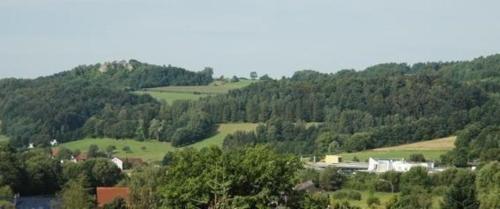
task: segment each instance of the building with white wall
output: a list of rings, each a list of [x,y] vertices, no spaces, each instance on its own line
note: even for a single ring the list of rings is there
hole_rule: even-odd
[[[427,170],[431,170],[434,169],[434,163],[432,162],[410,162],[406,161],[403,159],[398,160],[390,159],[379,159],[369,158],[368,171],[371,172],[384,172],[391,171],[402,172],[406,172],[410,170],[411,168],[416,167],[423,167],[427,169]]]

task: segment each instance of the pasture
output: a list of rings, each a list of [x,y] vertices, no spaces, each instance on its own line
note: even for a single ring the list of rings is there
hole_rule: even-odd
[[[362,161],[367,161],[369,157],[378,158],[388,158],[392,159],[403,158],[408,159],[412,153],[413,154],[419,153],[424,155],[426,159],[431,160],[439,160],[440,156],[453,149],[456,137],[452,136],[453,137],[449,137],[431,140],[408,144],[389,147],[380,148],[358,152],[348,153],[342,153],[343,160],[350,161],[355,157]]]
[[[99,138],[87,138],[80,140],[74,141],[62,144],[61,146],[74,150],[78,149],[83,152],[87,151],[90,145],[94,144],[99,146],[102,151],[108,146],[112,145],[116,147],[115,155],[119,157],[134,157],[141,158],[148,162],[160,161],[167,152],[174,151],[179,148],[173,147],[169,142],[161,142],[153,140],[143,141],[139,141],[131,139],[121,139]],[[220,124],[216,135],[186,147],[193,147],[198,149],[210,146],[221,146],[224,138],[229,134],[239,131],[250,131],[256,128],[257,124],[253,123],[231,123],[227,124]],[[131,148],[131,152],[127,153],[122,150],[125,146],[129,146]]]
[[[250,80],[241,80],[237,82],[224,82],[216,81],[208,85],[202,86],[172,86],[152,88],[144,89],[134,93],[141,94],[148,94],[157,99],[171,103],[177,100],[196,100],[202,97],[213,95],[223,94],[229,92],[230,90],[242,88],[247,86],[256,81]]]

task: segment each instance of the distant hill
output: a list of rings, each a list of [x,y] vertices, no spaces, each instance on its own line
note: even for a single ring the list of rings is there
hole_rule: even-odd
[[[174,85],[205,85],[212,82],[212,69],[208,68],[200,72],[194,72],[171,66],[161,66],[142,63],[135,60],[129,61],[113,62],[101,64],[79,66],[71,70],[49,76],[32,79],[6,79],[0,80],[0,119],[3,133],[11,138],[12,143],[18,146],[25,146],[30,142],[41,145],[46,144],[51,140],[67,141],[81,138],[89,134],[106,135],[114,137],[134,137],[141,134],[145,138],[149,138],[149,132],[138,130],[138,126],[147,131],[152,119],[157,117],[161,104],[149,96],[140,96],[130,93],[134,89]],[[100,114],[100,119],[96,118]],[[99,131],[94,130],[99,127]]]
[[[131,60],[129,61],[122,61],[108,62],[91,65],[84,65],[76,67],[72,70],[60,73],[47,77],[46,79],[66,80],[71,79],[83,79],[108,86],[117,88],[134,89],[149,88],[165,86],[206,85],[212,82],[213,69],[207,68],[199,72],[193,72],[179,67],[154,65],[140,62],[136,60]]]

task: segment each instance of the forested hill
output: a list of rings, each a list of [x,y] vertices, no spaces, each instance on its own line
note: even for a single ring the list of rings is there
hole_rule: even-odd
[[[34,79],[6,79],[0,80],[0,132],[9,136],[14,144],[18,146],[25,146],[30,142],[40,145],[46,144],[53,139],[64,141],[78,139],[91,134],[104,134],[111,137],[131,137],[140,138],[137,136],[149,137],[147,132],[140,130],[149,128],[149,122],[158,114],[161,104],[148,96],[139,96],[132,94],[129,90],[146,87],[152,87],[174,85],[204,85],[212,82],[212,69],[208,68],[200,72],[194,72],[175,67],[151,65],[132,60],[127,61],[81,66],[71,70],[53,75]],[[88,120],[101,114],[105,116],[105,121],[99,121],[100,133],[90,133],[84,128]]]
[[[472,124],[479,124],[480,127],[500,124],[499,98],[500,86],[500,54],[465,62],[405,64],[383,64],[374,66],[360,72],[344,70],[334,74],[327,74],[310,71],[301,71],[294,74],[291,78],[257,83],[247,88],[230,92],[228,95],[204,99],[200,104],[205,111],[211,113],[213,120],[220,122],[237,121],[266,122],[253,133],[238,133],[227,137],[224,143],[227,148],[263,143],[270,144],[282,151],[304,154],[363,150],[383,146],[400,144],[450,135]],[[323,122],[321,126],[308,127],[297,121],[314,122]],[[489,144],[490,148],[498,148],[499,142]]]
[[[109,62],[92,65],[85,65],[79,66],[71,70],[46,77],[45,79],[56,79],[60,80],[83,79],[91,81],[95,83],[102,84],[116,88],[137,89],[176,85],[174,86],[189,85],[205,85],[212,82],[213,69],[207,68],[199,72],[194,72],[181,68],[169,66],[162,66],[143,63],[136,60],[131,60],[129,61]]]

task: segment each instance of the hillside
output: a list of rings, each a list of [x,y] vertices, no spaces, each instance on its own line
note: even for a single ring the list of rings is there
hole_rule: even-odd
[[[457,137],[453,136],[451,137],[441,138],[432,140],[428,140],[420,142],[401,145],[388,147],[384,147],[365,151],[349,153],[344,153],[340,154],[345,160],[350,161],[355,157],[361,161],[365,161],[371,157],[375,158],[390,159],[398,159],[402,158],[409,159],[411,154],[423,154],[426,159],[435,161],[440,160],[440,156],[455,148],[454,143]]]
[[[88,138],[62,144],[60,146],[68,148],[72,150],[79,150],[83,152],[87,151],[90,145],[94,144],[99,146],[99,148],[103,150],[108,146],[112,145],[116,147],[115,155],[121,157],[134,157],[141,158],[147,161],[160,161],[167,152],[176,150],[177,149],[167,142],[161,142],[152,140],[148,141],[140,141],[129,139],[119,139],[121,140],[106,138]],[[216,134],[213,136],[188,146],[200,149],[204,147],[215,146],[221,146],[224,138],[229,134],[239,131],[253,131],[258,124],[244,123],[234,123],[232,124],[220,124]],[[129,146],[133,152],[127,153],[122,150],[124,146]]]
[[[91,65],[83,65],[70,70],[53,75],[34,79],[6,79],[0,80],[0,113],[1,129],[11,138],[14,145],[19,147],[26,146],[30,143],[46,146],[51,139],[57,139],[61,141],[69,141],[83,138],[87,136],[102,136],[116,138],[139,138],[137,134],[149,138],[147,130],[139,131],[135,130],[140,126],[144,129],[148,129],[151,120],[157,116],[161,104],[148,96],[140,96],[130,93],[131,89],[175,85],[205,85],[211,82],[213,70],[208,68],[200,72],[193,72],[178,67],[153,65],[131,60],[129,61],[115,62]]]
[[[134,92],[140,94],[147,94],[159,100],[165,101],[171,103],[178,100],[196,100],[200,98],[212,95],[216,95],[228,93],[231,90],[242,88],[247,86],[256,81],[250,80],[241,80],[237,82],[224,82],[216,81],[207,85],[193,86],[172,86],[152,88],[148,88]]]

